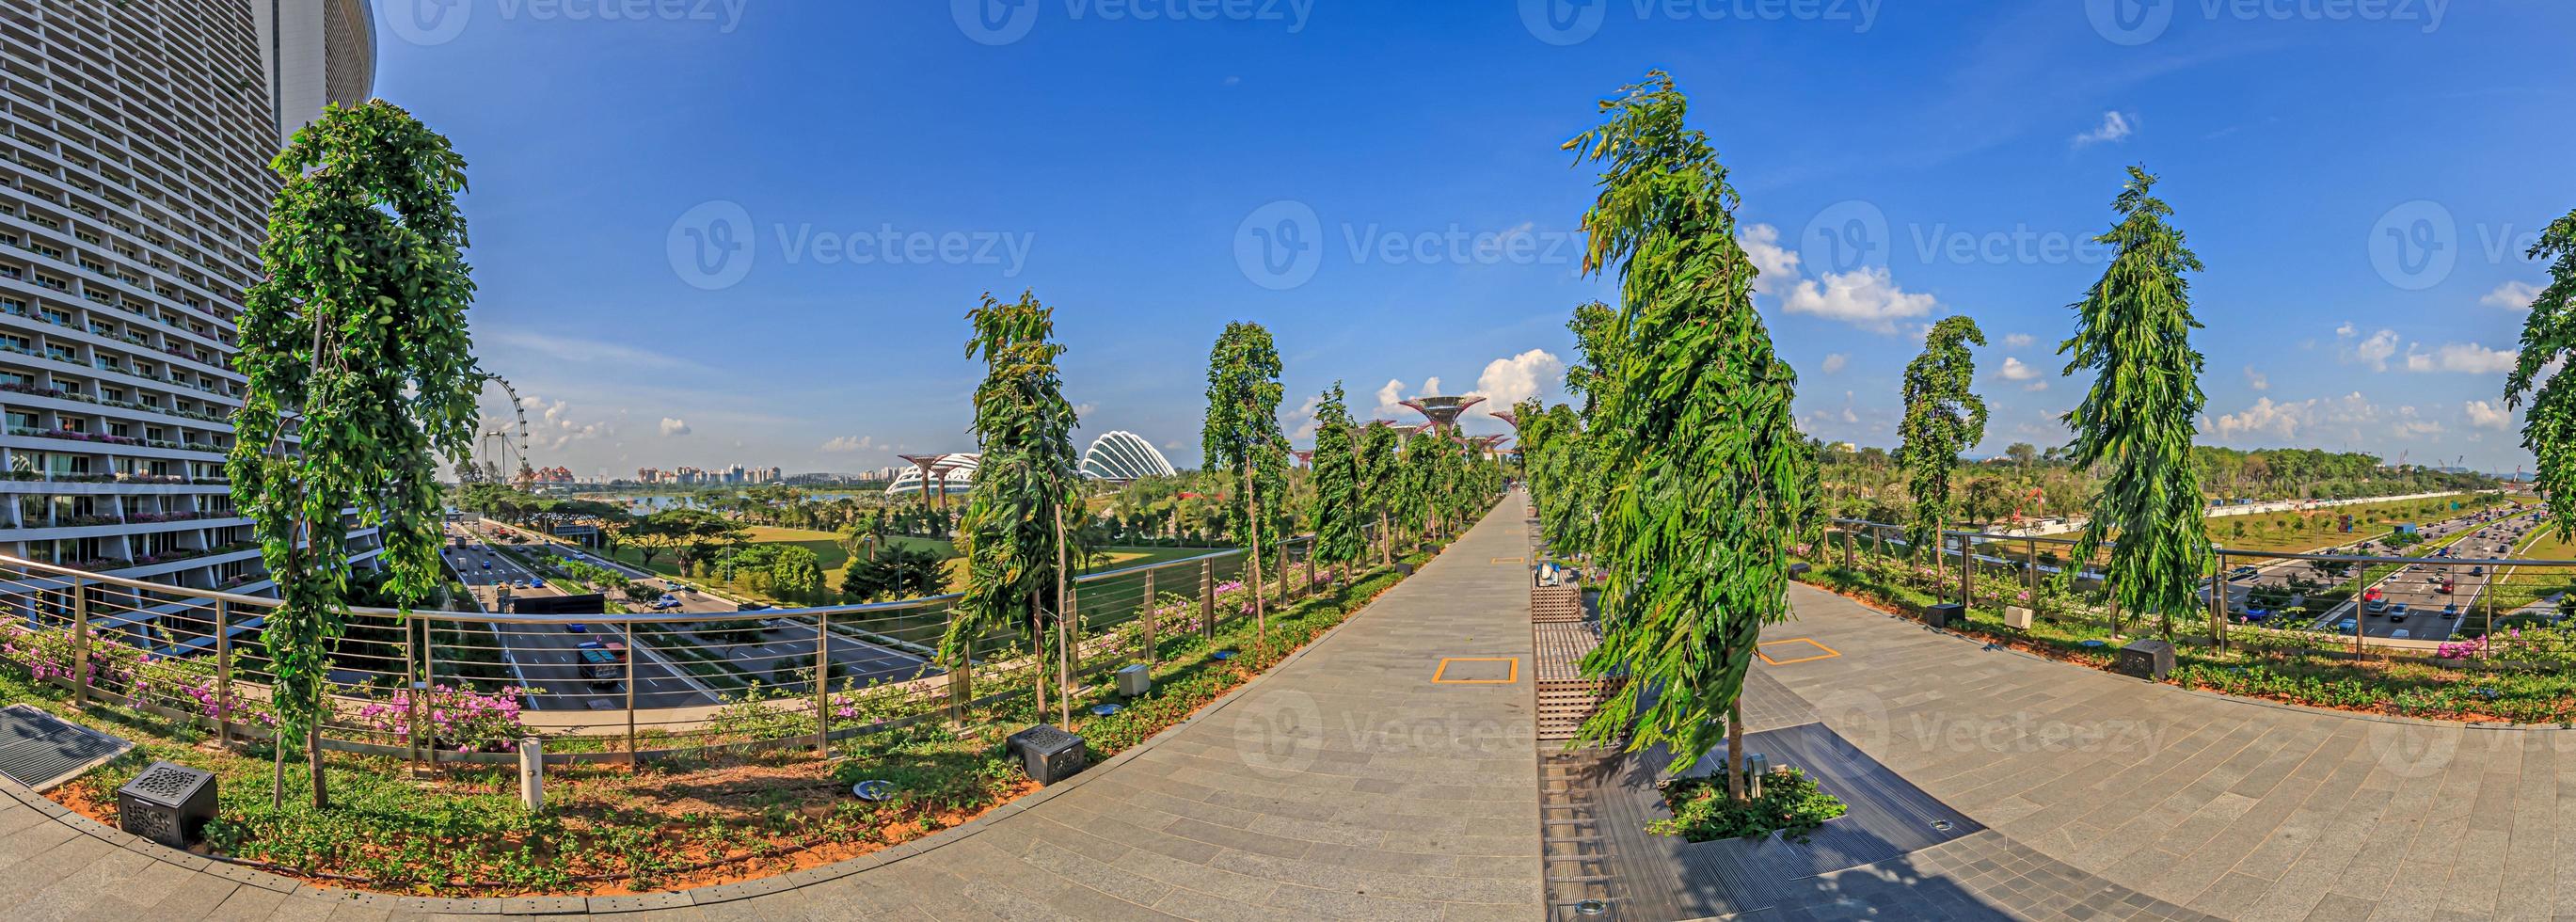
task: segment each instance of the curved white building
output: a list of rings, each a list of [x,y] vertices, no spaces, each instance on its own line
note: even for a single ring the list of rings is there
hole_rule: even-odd
[[[1151,476],[1168,476],[1176,474],[1176,470],[1149,441],[1133,433],[1121,430],[1108,432],[1096,438],[1085,454],[1081,467],[1082,474],[1093,479],[1123,483]]]
[[[932,468],[940,492],[950,495],[960,495],[971,491],[974,474],[980,463],[980,453],[957,453],[945,455]],[[922,470],[917,467],[907,467],[884,491],[889,496],[914,494],[922,491]]]
[[[233,508],[223,468],[245,379],[230,367],[242,294],[258,275],[269,201],[280,185],[267,166],[286,138],[332,101],[356,103],[371,94],[375,63],[372,15],[366,0],[5,0],[0,6],[0,241],[0,455],[0,553],[161,582],[257,592],[264,584],[249,521]],[[372,533],[357,545],[372,554]]]

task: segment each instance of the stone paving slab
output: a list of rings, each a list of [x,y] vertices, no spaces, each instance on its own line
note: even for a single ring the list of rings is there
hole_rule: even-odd
[[[1072,780],[994,811],[975,823],[851,862],[746,885],[627,897],[431,900],[338,892],[144,845],[132,847],[21,788],[0,799],[0,919],[408,919],[489,917],[498,913],[650,919],[1031,919],[1530,918],[1542,902],[1526,564],[1527,537],[1517,497],[1337,630],[1189,722]],[[1434,682],[1443,660],[1502,660],[1503,671],[1453,673],[1483,682]]]

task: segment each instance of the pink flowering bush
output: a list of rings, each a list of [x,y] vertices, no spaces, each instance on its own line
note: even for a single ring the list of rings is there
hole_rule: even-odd
[[[516,741],[528,733],[521,718],[526,690],[514,686],[489,694],[442,684],[433,687],[421,701],[420,708],[435,746],[462,752],[514,752]],[[410,689],[400,689],[387,700],[369,702],[356,713],[357,727],[378,737],[377,742],[400,743],[410,738],[415,709]]]

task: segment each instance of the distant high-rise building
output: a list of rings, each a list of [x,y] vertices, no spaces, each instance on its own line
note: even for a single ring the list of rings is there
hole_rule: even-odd
[[[265,584],[249,521],[234,510],[222,469],[246,379],[232,370],[236,312],[261,269],[258,254],[278,179],[266,168],[286,138],[333,102],[355,104],[370,95],[375,64],[371,11],[366,0],[0,0],[0,262],[0,401],[8,420],[0,441],[0,553],[180,585],[260,590]],[[357,536],[362,557],[375,554],[372,531]]]

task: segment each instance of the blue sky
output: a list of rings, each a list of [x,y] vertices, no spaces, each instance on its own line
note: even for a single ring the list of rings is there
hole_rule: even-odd
[[[2053,352],[2100,261],[2083,243],[2107,225],[2125,165],[2145,163],[2208,270],[2193,281],[2210,401],[2205,443],[2363,450],[2506,471],[2528,462],[2499,393],[2529,295],[2545,274],[2521,255],[2542,224],[2575,206],[2576,70],[2565,63],[2576,4],[2185,0],[1958,4],[1745,0],[1400,4],[1313,0],[958,0],[956,4],[737,0],[380,0],[379,92],[448,134],[471,162],[478,350],[531,399],[537,459],[587,476],[682,464],[777,464],[797,472],[891,464],[891,451],[970,449],[965,313],[982,294],[1032,290],[1056,309],[1069,389],[1090,432],[1131,429],[1194,464],[1206,349],[1228,320],[1269,324],[1287,361],[1285,424],[1299,427],[1303,399],[1339,379],[1358,413],[1426,390],[1559,397],[1569,309],[1614,289],[1576,270],[1591,179],[1558,146],[1594,120],[1596,100],[1659,66],[1677,77],[1743,191],[1747,244],[1767,269],[1760,306],[1801,379],[1802,423],[1826,439],[1892,445],[1898,372],[1932,319],[1965,312],[1995,339],[1979,356],[1995,417],[1985,449],[2066,441],[2055,419],[2082,395]]]

